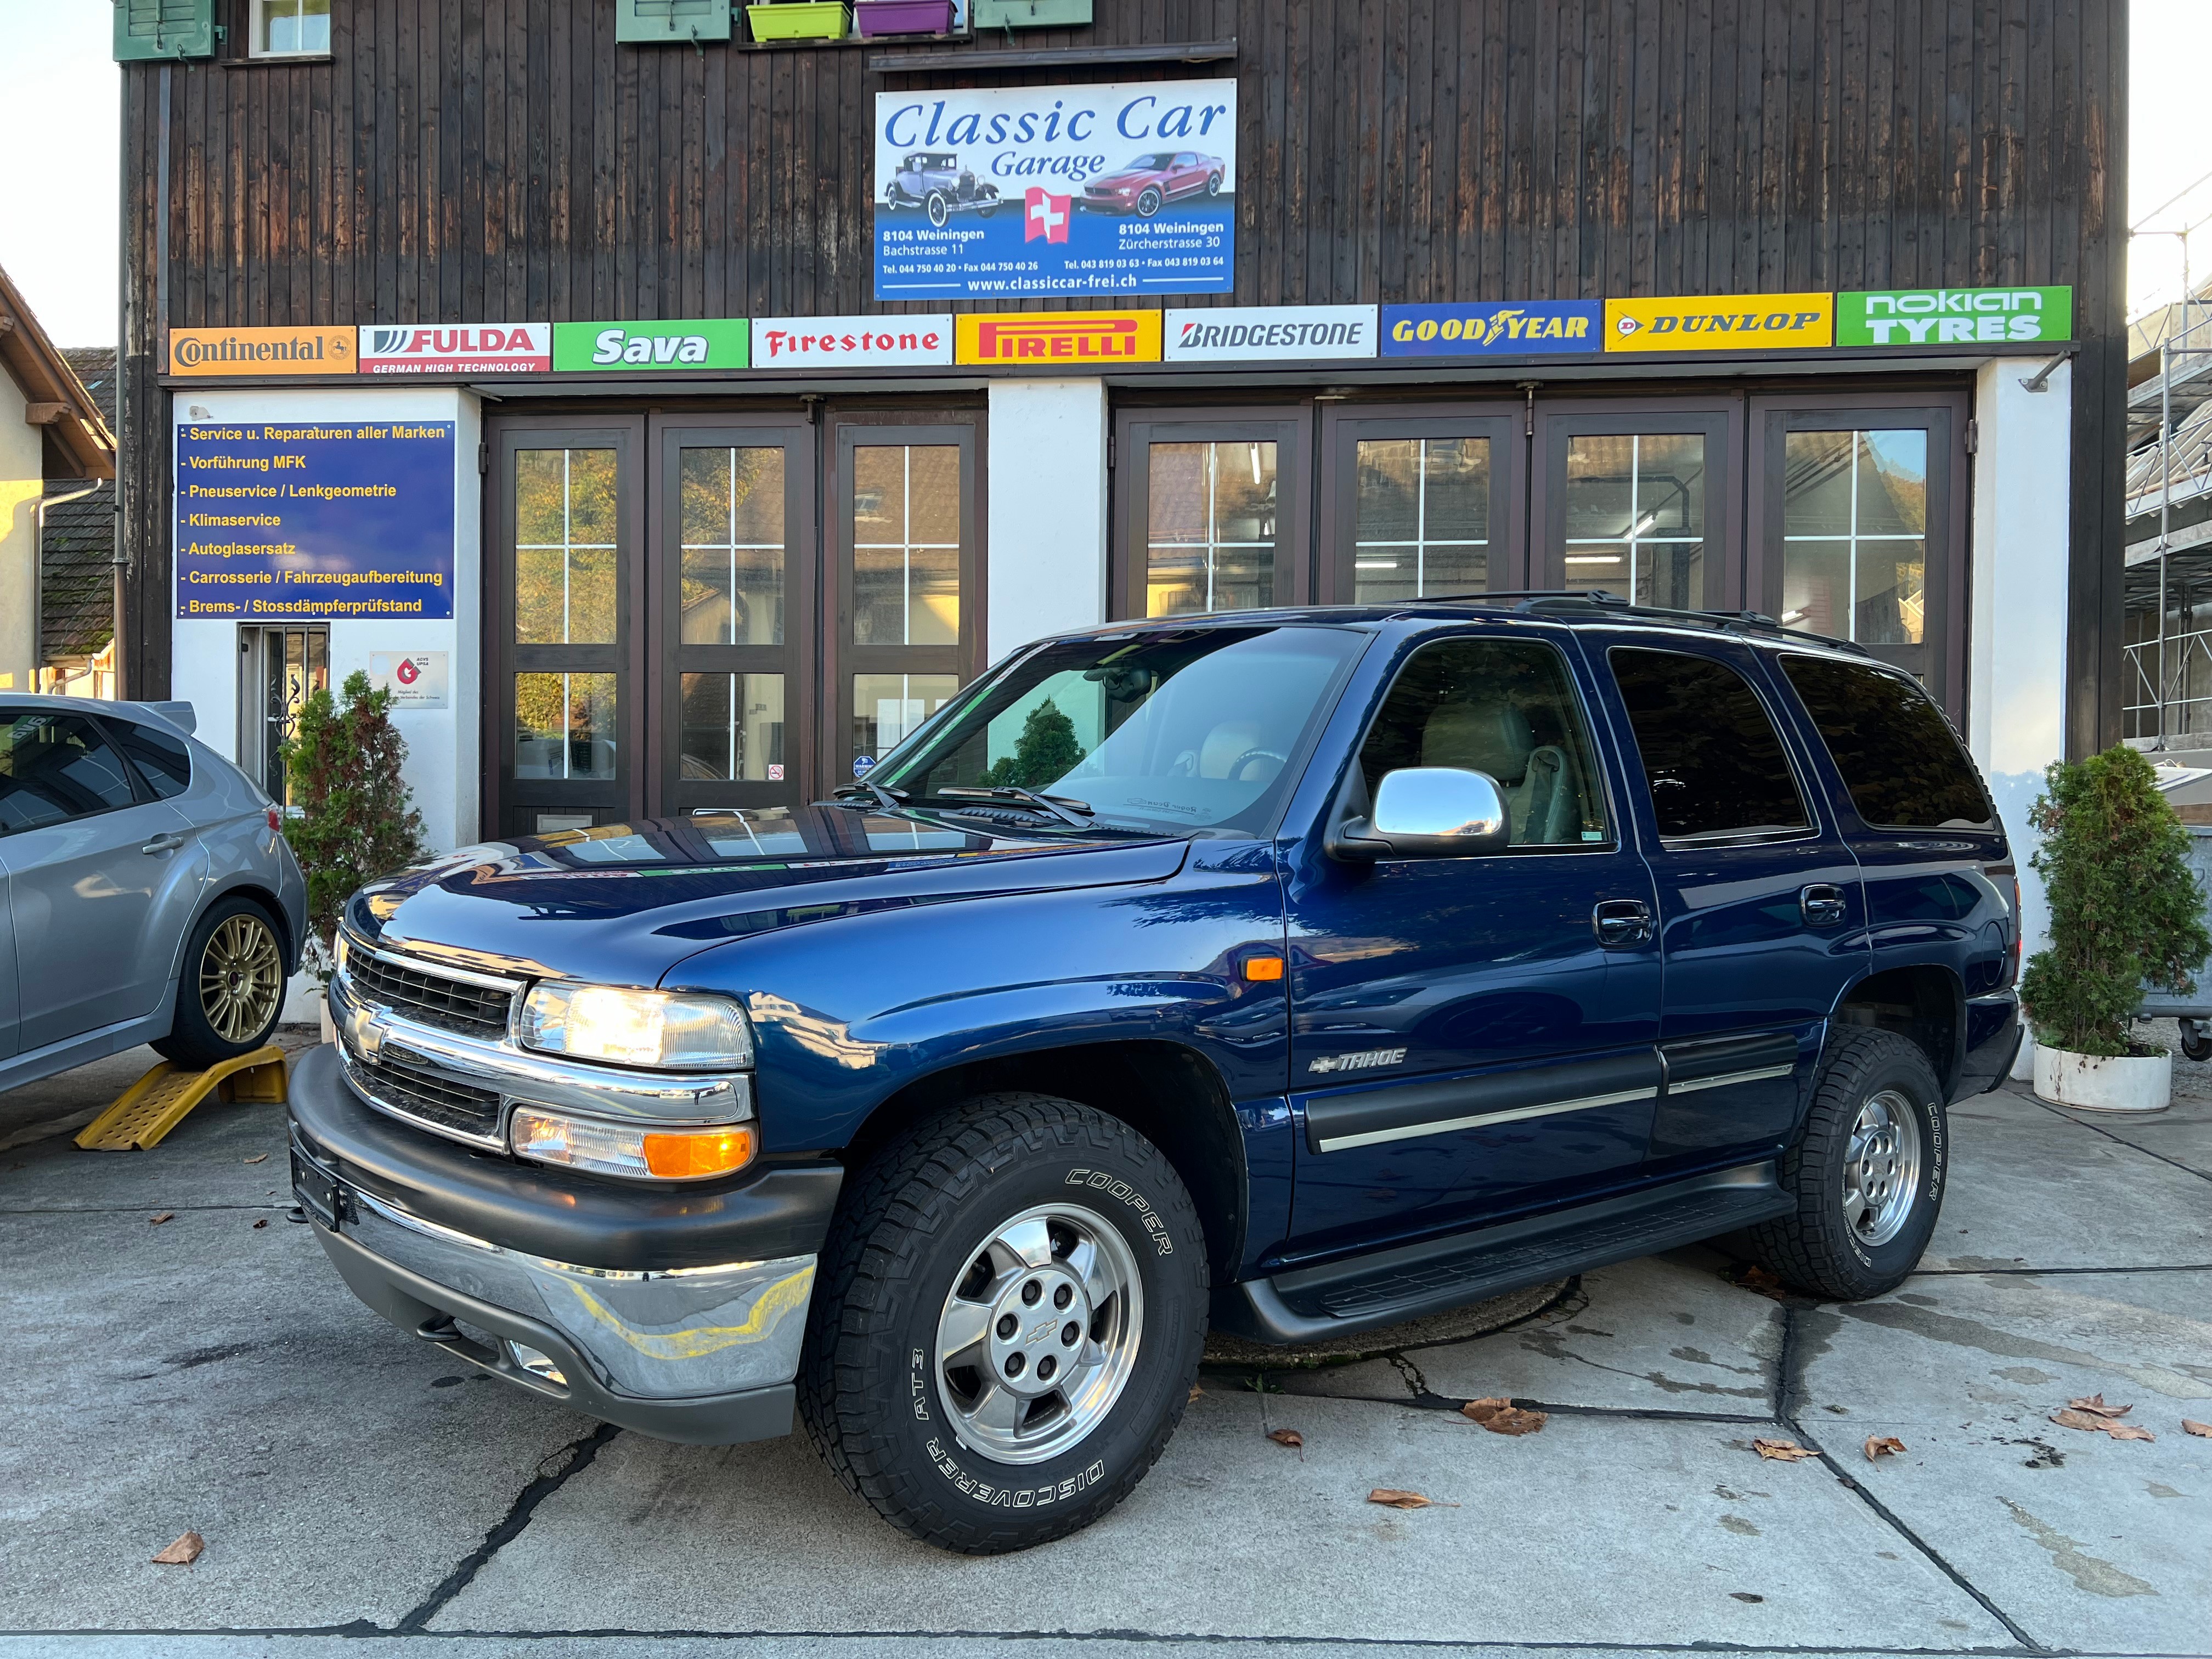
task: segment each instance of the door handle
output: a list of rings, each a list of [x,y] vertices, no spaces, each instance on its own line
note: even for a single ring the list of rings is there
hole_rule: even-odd
[[[1846,918],[1847,906],[1844,890],[1836,884],[1822,883],[1808,884],[1800,890],[1801,912],[1808,926],[1821,928],[1840,925]]]
[[[1653,935],[1652,915],[1650,907],[1642,900],[1602,900],[1595,906],[1592,915],[1593,929],[1601,945],[1610,949],[1647,944]]]
[[[164,832],[155,836],[141,847],[142,853],[149,854],[161,854],[175,851],[185,844],[185,836],[172,832]]]

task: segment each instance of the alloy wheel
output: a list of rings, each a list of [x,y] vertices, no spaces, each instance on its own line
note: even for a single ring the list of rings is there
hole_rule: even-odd
[[[1026,1209],[995,1227],[971,1256],[946,1299],[939,1324],[936,1359],[939,1393],[962,1442],[1002,1463],[1034,1463],[1064,1452],[1085,1438],[1109,1414],[1133,1370],[1144,1328],[1142,1285],[1134,1254],[1115,1226],[1079,1205],[1053,1204]]]
[[[1869,1097],[1862,1105],[1852,1127],[1842,1177],[1844,1216],[1859,1243],[1871,1247],[1887,1243],[1902,1230],[1913,1208],[1921,1182],[1921,1139],[1917,1112],[1909,1099],[1898,1090],[1883,1090]]]
[[[266,922],[253,915],[236,915],[223,921],[209,939],[200,967],[200,994],[203,1012],[211,1030],[228,1043],[241,1043],[258,1036],[269,1025],[283,993],[283,965],[273,932]]]

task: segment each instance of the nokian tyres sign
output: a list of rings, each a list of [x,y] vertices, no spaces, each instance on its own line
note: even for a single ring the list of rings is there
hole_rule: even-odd
[[[726,319],[646,322],[581,322],[556,324],[554,327],[553,368],[556,373],[586,372],[637,374],[744,369],[750,366],[750,329],[747,320]]]
[[[1835,343],[1839,346],[1939,345],[1978,343],[2066,341],[2073,334],[2070,287],[1992,288],[1844,292],[1837,295]]]

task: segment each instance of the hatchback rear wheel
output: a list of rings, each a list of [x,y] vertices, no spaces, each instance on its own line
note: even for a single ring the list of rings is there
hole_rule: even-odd
[[[282,946],[270,915],[251,898],[235,896],[218,901],[191,930],[182,960],[172,1030],[151,1045],[167,1058],[182,1066],[204,1068],[265,1045],[281,1015],[287,985]]]

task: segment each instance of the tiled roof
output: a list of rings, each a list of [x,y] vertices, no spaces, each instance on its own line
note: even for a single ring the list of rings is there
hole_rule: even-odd
[[[48,507],[41,547],[41,662],[50,664],[93,655],[104,647],[112,632],[112,557],[115,545],[116,497],[112,483],[102,483],[92,494]],[[62,354],[91,394],[111,430],[116,421],[115,351],[109,347],[66,349]],[[70,495],[86,487],[81,480],[47,480],[45,491],[49,496]]]

